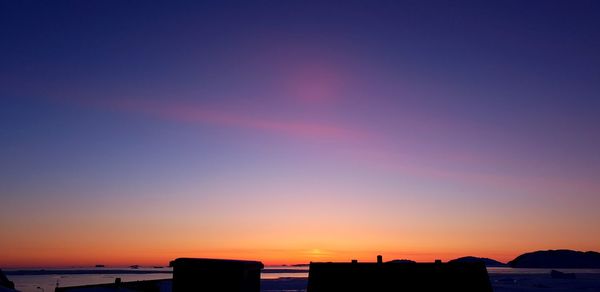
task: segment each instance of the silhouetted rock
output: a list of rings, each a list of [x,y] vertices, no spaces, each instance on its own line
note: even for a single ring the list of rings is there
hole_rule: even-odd
[[[455,259],[449,261],[450,263],[457,262],[461,263],[470,262],[480,262],[484,263],[486,267],[506,267],[507,265],[501,262],[488,258],[477,257],[469,256],[465,256],[467,257],[463,257]]]
[[[10,289],[14,289],[15,287],[13,282],[9,280],[6,276],[2,271],[0,268],[0,287],[8,288]]]
[[[546,251],[539,251],[523,254],[508,263],[511,267],[520,268],[600,268],[600,253],[590,251],[584,252],[569,250],[548,250]]]

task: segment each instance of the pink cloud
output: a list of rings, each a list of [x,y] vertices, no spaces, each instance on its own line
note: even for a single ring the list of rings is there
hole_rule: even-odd
[[[146,114],[155,117],[178,122],[190,123],[207,124],[267,132],[299,138],[305,138],[335,140],[352,141],[356,141],[364,139],[369,136],[366,132],[350,129],[332,124],[309,121],[287,120],[275,119],[264,117],[259,117],[239,112],[219,110],[197,105],[172,104],[156,102],[133,100],[118,100],[120,101],[102,102],[92,102],[97,106],[105,107],[114,110]]]
[[[341,98],[343,84],[346,78],[340,69],[333,65],[326,62],[313,62],[307,61],[293,66],[284,74],[285,78],[282,82],[284,85],[285,95],[289,96],[302,103],[311,104],[316,104],[331,103]]]
[[[513,188],[519,190],[527,189],[536,193],[545,193],[549,190],[556,189],[598,189],[598,184],[582,180],[575,181],[533,174],[516,176],[508,173],[481,173],[474,170],[453,168],[440,161],[420,161],[421,154],[415,151],[417,145],[408,145],[404,148],[391,148],[384,138],[373,133],[345,127],[336,124],[299,120],[287,120],[264,117],[257,117],[249,114],[236,111],[219,110],[199,105],[176,104],[143,100],[124,99],[116,101],[87,100],[82,104],[95,107],[109,109],[115,111],[141,114],[156,118],[189,124],[204,124],[263,132],[300,139],[335,141],[349,146],[340,151],[337,151],[332,155],[344,160],[350,159],[363,165],[401,174],[432,179],[442,181],[457,181],[472,184],[481,184],[489,186],[504,188]],[[446,162],[459,162],[467,160],[469,164],[486,163],[494,163],[494,159],[489,160],[483,159],[472,153],[454,153]]]

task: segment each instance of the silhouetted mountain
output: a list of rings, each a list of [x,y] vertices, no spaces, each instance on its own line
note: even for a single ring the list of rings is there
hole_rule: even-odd
[[[569,250],[548,250],[546,251],[539,251],[523,254],[508,263],[511,267],[520,268],[600,268],[600,253],[591,251],[585,252]]]
[[[415,263],[417,262],[407,259],[395,259],[393,260],[387,262],[389,263]]]
[[[450,263],[454,262],[458,262],[462,263],[467,262],[483,262],[486,266],[487,267],[506,267],[507,265],[501,262],[488,258],[477,257],[469,256],[465,256],[467,257],[463,257],[455,259],[449,261]]]

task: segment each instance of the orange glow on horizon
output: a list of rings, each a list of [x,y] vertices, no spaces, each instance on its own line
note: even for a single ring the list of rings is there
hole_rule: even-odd
[[[2,226],[6,235],[0,239],[0,267],[54,267],[106,265],[111,266],[164,266],[177,257],[195,257],[258,260],[267,265],[298,264],[313,261],[375,261],[376,255],[383,255],[385,260],[408,259],[419,261],[448,260],[464,256],[488,257],[506,262],[525,252],[537,250],[566,248],[580,250],[597,250],[600,234],[588,232],[594,229],[594,220],[583,222],[573,221],[551,226],[540,220],[540,216],[553,216],[552,210],[541,210],[535,213],[512,208],[512,216],[503,216],[504,207],[501,202],[496,204],[498,215],[489,210],[473,208],[478,202],[473,200],[467,205],[446,203],[442,198],[437,198],[439,204],[446,204],[444,210],[426,202],[433,199],[422,193],[418,201],[412,200],[410,194],[400,197],[403,201],[394,203],[395,197],[391,197],[386,201],[356,202],[346,201],[343,208],[339,208],[340,197],[322,195],[324,191],[304,185],[304,189],[289,187],[296,190],[283,199],[275,194],[283,192],[272,185],[271,194],[264,190],[260,195],[234,196],[224,192],[208,199],[180,194],[185,200],[176,202],[167,197],[146,193],[146,204],[141,207],[138,200],[123,198],[117,206],[111,200],[90,202],[94,207],[86,209],[70,208],[71,212],[57,212],[45,207],[52,203],[43,201],[29,207],[24,214],[35,214],[40,217],[26,216],[17,217],[20,223]],[[352,196],[352,189],[338,189],[336,193]],[[42,222],[39,218],[54,218]],[[136,210],[135,217],[131,213],[132,208]],[[581,216],[586,215],[581,207]],[[247,187],[241,182],[239,187]]]
[[[355,259],[362,262],[374,262],[377,255],[383,255],[384,261],[396,259],[407,259],[419,262],[431,262],[437,259],[447,261],[464,256],[488,257],[505,263],[513,259],[520,254],[539,249],[534,247],[518,251],[487,251],[473,252],[473,250],[448,250],[441,252],[431,250],[398,252],[394,251],[373,250],[365,251],[353,251],[349,250],[337,251],[315,248],[299,250],[254,250],[226,249],[201,252],[182,251],[178,252],[167,252],[163,251],[123,249],[117,250],[112,249],[91,251],[86,249],[72,249],[59,251],[50,249],[46,250],[23,252],[16,254],[3,254],[2,268],[33,268],[38,267],[42,268],[83,267],[92,267],[98,264],[106,265],[108,267],[127,267],[133,265],[139,265],[144,267],[161,266],[167,267],[170,261],[180,257],[213,258],[247,260],[255,260],[263,262],[267,266],[302,264],[313,262],[347,262]],[[590,249],[582,248],[578,248],[584,250]]]

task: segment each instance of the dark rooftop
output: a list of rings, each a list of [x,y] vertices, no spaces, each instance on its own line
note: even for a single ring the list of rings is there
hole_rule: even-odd
[[[370,291],[374,292],[381,291],[464,291],[491,292],[492,290],[486,268],[483,263],[443,263],[439,261],[432,263],[400,263],[396,262],[360,263],[354,261],[345,263],[311,263],[309,273],[308,292],[339,291]]]
[[[200,265],[203,266],[223,266],[232,267],[237,266],[241,267],[245,269],[261,269],[265,267],[261,262],[257,261],[234,260],[222,259],[193,258],[178,258],[170,262],[170,267],[195,267]]]

